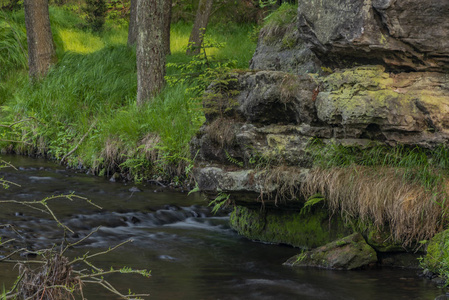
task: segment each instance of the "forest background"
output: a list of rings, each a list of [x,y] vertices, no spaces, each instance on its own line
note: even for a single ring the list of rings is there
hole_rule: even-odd
[[[127,45],[130,1],[120,0],[95,1],[65,0],[50,1],[50,21],[58,61],[38,84],[28,79],[27,42],[23,1],[13,0],[1,0],[0,5],[0,102],[1,109],[0,144],[1,151],[44,157],[103,176],[112,176],[112,180],[135,180],[154,179],[171,181],[176,185],[181,185],[189,180],[189,171],[192,165],[189,142],[205,120],[202,105],[202,93],[210,83],[221,78],[230,70],[247,68],[256,46],[258,33],[262,23],[269,21],[271,12],[280,6],[280,1],[245,1],[216,0],[213,4],[210,20],[200,53],[192,56],[186,54],[189,39],[198,6],[198,0],[176,0],[172,2],[170,54],[166,58],[166,86],[152,101],[141,106],[136,105],[137,78],[136,57],[136,47]],[[99,28],[88,5],[94,6],[103,1],[106,6],[103,23]]]

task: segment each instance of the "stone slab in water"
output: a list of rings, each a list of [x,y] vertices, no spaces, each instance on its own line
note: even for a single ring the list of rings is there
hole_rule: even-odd
[[[372,264],[377,262],[377,255],[374,249],[369,246],[365,241],[363,237],[360,233],[355,233],[351,235],[307,252],[295,256],[286,261],[284,265],[299,267],[314,267],[339,270],[350,270],[360,268],[367,265]]]

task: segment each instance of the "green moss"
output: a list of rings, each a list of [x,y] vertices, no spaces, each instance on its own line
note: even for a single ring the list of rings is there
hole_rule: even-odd
[[[291,49],[295,47],[296,43],[296,38],[290,35],[285,35],[282,40],[282,48],[287,49]]]
[[[424,266],[428,269],[433,272],[438,273],[448,278],[449,272],[449,229],[435,235],[430,241],[428,246],[426,255],[424,259]]]
[[[358,232],[351,235],[304,253],[298,255],[289,259],[285,264],[293,266],[311,266],[325,268],[350,270],[358,268],[377,261],[376,251],[367,244],[362,236]]]
[[[326,209],[316,210],[310,214],[304,215],[297,211],[265,210],[253,209],[237,206],[231,215],[231,226],[242,235],[253,240],[259,240],[264,242],[288,244],[296,247],[300,247],[305,249],[314,248],[323,245],[348,234],[350,230],[344,227],[343,222],[337,217],[334,216],[329,222],[329,216]]]
[[[375,249],[380,252],[402,252],[405,250],[400,243],[395,243],[389,232],[389,230],[385,229],[381,231],[375,228],[370,228],[366,235],[368,245],[369,244]]]
[[[284,26],[288,25],[294,22],[295,19],[297,15],[297,11],[298,7],[296,4],[283,3],[278,9],[265,18],[265,27]]]

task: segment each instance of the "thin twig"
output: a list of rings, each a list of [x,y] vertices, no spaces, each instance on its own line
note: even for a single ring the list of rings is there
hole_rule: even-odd
[[[29,120],[33,118],[30,117],[29,118],[23,119],[19,121],[17,121],[8,125],[6,125],[0,124],[0,127],[9,128],[10,128],[15,125]]]
[[[0,139],[1,142],[5,142],[18,143],[23,143],[27,145],[32,145],[32,143],[27,142],[23,141],[19,141],[4,139]]]
[[[82,258],[79,258],[75,259],[68,264],[71,265],[77,262],[84,261],[86,260],[97,256],[106,254],[128,243],[133,242],[133,240],[127,240],[107,250],[103,251],[90,255],[86,255]]]
[[[5,167],[10,167],[17,171],[18,170],[15,166],[10,163],[3,160],[0,160],[0,163],[3,164],[4,164],[4,166],[0,166],[0,168]]]
[[[65,155],[64,156],[61,160],[60,163],[61,165],[65,160],[66,158],[75,152],[94,127],[96,125],[96,121],[94,121],[91,125],[87,132],[85,133],[75,147]]]
[[[83,238],[79,240],[74,243],[69,244],[61,251],[61,255],[67,251],[68,249],[73,247],[81,243],[90,237],[95,233],[102,227],[100,226],[98,227],[90,232],[90,233]]]

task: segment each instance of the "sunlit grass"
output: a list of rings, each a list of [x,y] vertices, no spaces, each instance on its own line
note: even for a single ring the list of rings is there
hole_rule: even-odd
[[[56,31],[61,41],[61,45],[64,52],[73,52],[83,54],[93,53],[94,52],[100,50],[105,47],[104,41],[98,36],[94,36],[91,34],[80,30],[64,29],[60,29]]]
[[[157,174],[169,177],[183,175],[185,166],[190,158],[189,142],[204,120],[203,112],[199,108],[201,99],[186,92],[187,85],[167,86],[162,93],[144,107],[136,107],[137,82],[135,49],[127,47],[127,27],[108,24],[102,33],[94,34],[84,28],[83,21],[76,14],[53,7],[49,11],[59,61],[50,71],[46,78],[36,85],[30,84],[27,77],[26,64],[12,64],[11,69],[16,70],[0,81],[0,115],[3,123],[8,124],[21,121],[11,129],[2,129],[0,139],[14,140],[18,143],[1,143],[0,148],[26,154],[45,155],[50,158],[61,159],[77,144],[76,152],[67,159],[69,165],[90,167],[102,174],[119,170],[129,170],[133,175],[146,176]],[[207,38],[225,44],[223,48],[211,48],[207,50],[209,56],[214,55],[219,59],[236,61],[236,67],[247,68],[249,59],[256,44],[248,40],[247,35],[252,26],[231,25],[225,29],[212,25],[208,29]],[[183,23],[171,24],[171,55],[166,58],[168,63],[185,63],[193,59],[185,54],[192,25]],[[24,33],[23,12],[11,16],[17,29]],[[11,43],[10,48],[20,54],[17,44]],[[89,137],[77,145],[85,134]],[[167,72],[177,72],[174,67]],[[22,52],[22,60],[27,58]]]

